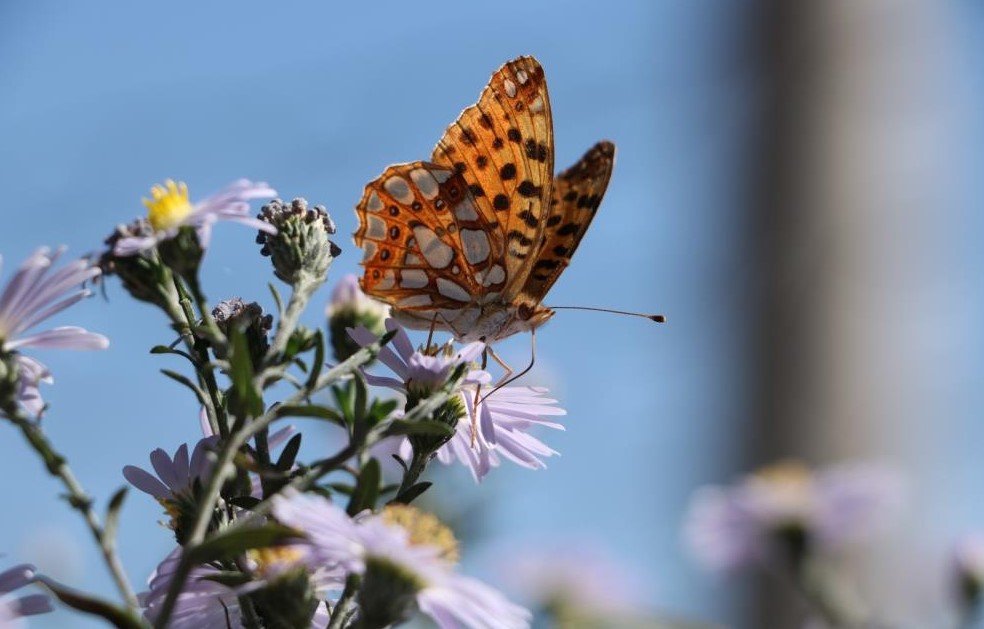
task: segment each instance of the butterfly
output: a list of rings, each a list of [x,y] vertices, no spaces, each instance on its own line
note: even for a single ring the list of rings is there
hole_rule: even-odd
[[[616,147],[609,141],[598,142],[574,165],[555,176],[553,125],[544,71],[535,57],[523,56],[506,63],[493,74],[477,103],[465,109],[436,145],[430,160],[392,165],[366,186],[356,211],[360,224],[354,236],[356,245],[364,249],[362,287],[365,293],[390,305],[395,319],[408,328],[449,330],[458,340],[492,342],[541,326],[555,313],[541,302],[568,263],[596,213],[612,173]]]

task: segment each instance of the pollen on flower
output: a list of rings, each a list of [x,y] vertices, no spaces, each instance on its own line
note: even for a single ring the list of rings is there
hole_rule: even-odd
[[[154,185],[151,189],[152,199],[143,198],[143,203],[148,209],[148,219],[155,230],[167,230],[180,224],[182,220],[190,214],[193,208],[189,198],[187,185],[182,182],[177,182],[168,179],[164,186]]]
[[[398,526],[407,531],[411,545],[427,545],[436,547],[441,550],[441,558],[449,564],[456,564],[459,558],[459,548],[453,532],[434,515],[420,511],[411,506],[399,504],[393,504],[385,506],[381,513],[383,520],[389,524]]]

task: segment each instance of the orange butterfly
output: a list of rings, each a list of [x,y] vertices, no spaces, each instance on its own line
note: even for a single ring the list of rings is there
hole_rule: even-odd
[[[540,302],[567,265],[595,214],[612,174],[615,146],[606,140],[595,145],[573,167],[553,176],[554,146],[551,111],[543,69],[533,57],[519,57],[496,70],[476,104],[465,109],[436,145],[430,160],[393,165],[368,185],[355,211],[361,224],[354,236],[356,245],[364,248],[362,288],[369,295],[390,305],[396,319],[409,328],[450,330],[458,340],[491,342],[541,326],[555,313]]]

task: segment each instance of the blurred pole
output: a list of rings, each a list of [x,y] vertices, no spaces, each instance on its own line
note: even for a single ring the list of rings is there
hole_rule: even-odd
[[[758,281],[758,318],[753,329],[757,368],[751,411],[753,467],[787,457],[818,464],[857,459],[876,459],[902,465],[925,465],[926,449],[918,423],[933,420],[933,405],[946,402],[932,396],[934,374],[916,368],[925,338],[919,321],[934,324],[924,307],[935,294],[934,277],[945,274],[946,247],[938,226],[948,210],[946,189],[948,128],[945,110],[949,93],[942,20],[946,5],[935,0],[758,0],[761,19],[752,21],[751,45],[762,72],[757,78],[763,101],[751,200],[750,260]],[[803,611],[789,590],[763,580],[751,627],[793,627]]]

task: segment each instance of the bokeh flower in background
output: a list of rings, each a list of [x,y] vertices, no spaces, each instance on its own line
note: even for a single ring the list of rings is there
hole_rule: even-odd
[[[704,487],[693,496],[685,522],[684,535],[695,557],[713,571],[729,571],[753,565],[768,565],[774,562],[797,561],[807,554],[833,551],[870,533],[897,511],[903,496],[901,479],[888,469],[872,464],[845,464],[814,471],[798,463],[784,462],[761,469],[729,487]]]
[[[53,266],[65,249],[59,249],[54,252],[42,246],[26,259],[7,283],[0,297],[0,349],[5,367],[3,376],[4,402],[17,400],[32,416],[40,413],[45,406],[38,387],[41,382],[53,383],[52,375],[42,362],[19,352],[25,348],[81,349],[105,349],[110,344],[106,337],[75,326],[60,326],[44,332],[26,335],[26,331],[90,295],[90,291],[81,286],[99,275],[101,271],[85,259],[75,260],[52,272]]]

